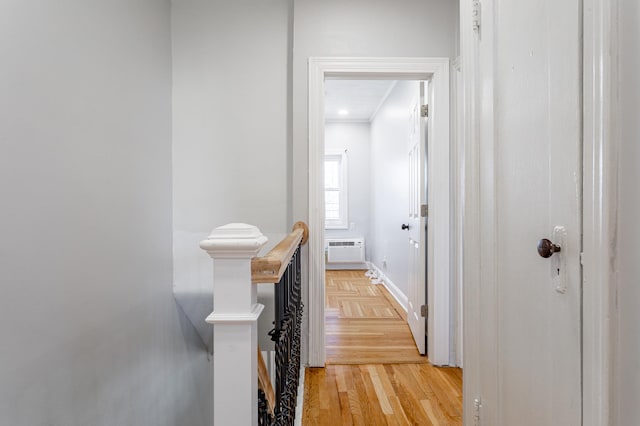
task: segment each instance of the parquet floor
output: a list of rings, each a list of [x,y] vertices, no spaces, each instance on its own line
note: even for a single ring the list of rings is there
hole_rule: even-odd
[[[384,286],[371,284],[369,279],[364,275],[364,271],[326,271],[326,297],[325,320],[327,364],[405,363],[428,363],[427,358],[419,354],[406,321],[406,313]]]
[[[462,371],[457,368],[437,368],[429,364],[427,358],[419,355],[406,324],[404,311],[382,285],[370,285],[363,271],[327,271],[327,299],[326,318],[328,362],[326,368],[306,368],[302,426],[328,425],[332,426],[349,425],[427,425],[446,426],[462,424]]]

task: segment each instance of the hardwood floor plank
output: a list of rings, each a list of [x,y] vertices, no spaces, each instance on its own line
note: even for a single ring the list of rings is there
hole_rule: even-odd
[[[326,404],[326,417],[331,424],[340,424],[342,420],[342,416],[341,410],[336,409],[341,405],[336,377],[336,371],[332,369],[327,371],[327,381],[330,385],[327,393]]]
[[[454,417],[459,415],[459,407],[462,401],[460,393],[455,387],[449,386],[443,378],[443,372],[445,369],[438,370],[434,369],[424,370],[426,369],[421,369],[415,372],[416,376],[422,378],[421,382],[428,384],[433,393],[439,396],[438,400],[441,410],[445,413],[447,417]]]
[[[352,375],[354,386],[356,390],[360,407],[363,417],[363,421],[365,425],[382,425],[381,420],[383,415],[379,407],[375,402],[376,400],[375,393],[368,384],[360,369],[360,366],[355,366],[352,370]]]
[[[420,403],[421,399],[436,399],[437,396],[422,387],[421,383],[414,378],[413,371],[409,368],[414,365],[407,365],[402,368],[394,368],[394,372],[396,376],[399,390],[403,397],[401,401],[404,410],[408,417],[412,419],[412,424],[431,424]]]
[[[410,426],[411,424],[404,411],[400,402],[400,400],[397,395],[394,395],[390,401],[393,408],[395,414],[393,419],[387,419],[389,424],[395,424],[403,426]]]
[[[321,368],[307,368],[305,371],[305,387],[303,404],[304,406],[302,423],[306,425],[313,426],[318,425],[319,413],[319,401],[318,399],[320,392],[319,388],[321,383],[319,376],[324,373],[325,369]]]
[[[362,426],[366,425],[361,405],[362,403],[366,404],[366,400],[362,400],[360,395],[354,383],[353,376],[352,366],[343,365],[345,366],[335,366],[339,376],[342,376],[342,381],[344,382],[348,399],[348,405],[347,409],[350,410],[351,418],[354,426]],[[346,408],[341,407],[341,411]]]
[[[339,396],[340,406],[340,416],[341,422],[336,424],[345,425],[349,425],[349,426],[353,425],[353,417],[351,413],[350,408],[349,396],[348,392],[340,392],[338,396]]]
[[[389,415],[393,415],[393,410],[389,402],[388,395],[386,391],[383,386],[375,366],[370,364],[367,368],[371,381],[379,403],[383,413]]]
[[[305,372],[305,390],[302,422],[304,426],[334,426],[419,425],[462,426],[462,370],[455,368],[440,368],[430,365],[427,358],[419,355],[406,322],[406,315],[400,306],[384,287],[371,284],[361,271],[327,271],[326,343],[328,361],[326,368],[307,368]]]
[[[431,401],[427,400],[421,400],[421,403],[430,421],[433,426],[440,426],[440,423],[434,414],[432,406]]]

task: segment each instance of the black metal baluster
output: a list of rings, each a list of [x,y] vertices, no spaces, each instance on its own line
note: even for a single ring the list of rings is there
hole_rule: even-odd
[[[300,248],[298,247],[280,281],[274,288],[275,300],[275,316],[274,327],[269,334],[275,343],[276,359],[276,382],[274,387],[276,396],[276,405],[273,418],[265,408],[266,416],[262,415],[261,409],[263,402],[259,401],[260,425],[267,424],[278,426],[292,426],[295,418],[295,410],[299,383],[301,339],[302,302],[301,283],[301,269]],[[264,399],[264,394],[260,391],[259,397]],[[266,407],[266,400],[263,406]]]
[[[269,412],[265,393],[260,389],[258,391],[258,422],[259,426],[273,426],[274,419],[270,412]]]

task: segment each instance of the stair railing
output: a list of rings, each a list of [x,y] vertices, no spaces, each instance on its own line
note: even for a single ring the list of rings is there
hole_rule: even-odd
[[[213,283],[213,312],[205,320],[214,326],[213,351],[214,377],[214,425],[271,425],[284,426],[293,425],[300,368],[300,357],[302,306],[300,246],[306,243],[308,236],[308,227],[302,222],[297,222],[290,233],[264,257],[256,257],[268,239],[255,226],[235,223],[216,228],[200,245],[213,259],[214,278]],[[273,387],[258,347],[257,322],[264,307],[257,302],[256,283],[274,283],[275,307],[274,329],[269,333],[275,344],[276,379]]]

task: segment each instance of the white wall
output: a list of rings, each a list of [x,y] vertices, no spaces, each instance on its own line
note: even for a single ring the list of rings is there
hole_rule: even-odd
[[[412,102],[419,93],[419,83],[415,81],[398,81],[378,112],[371,125],[372,145],[371,149],[372,171],[371,177],[372,193],[371,205],[372,217],[371,260],[406,296],[408,293],[408,272],[407,231],[401,229],[402,223],[407,223],[409,199],[408,143],[408,124]]]
[[[275,244],[289,231],[291,223],[288,193],[290,160],[289,103],[290,0],[263,1],[251,0],[217,1],[189,0],[174,0],[172,18],[173,44],[173,169],[174,247],[174,286],[191,292],[210,291],[212,272],[210,259],[197,245],[215,227],[232,222],[243,222],[255,225]]]
[[[618,264],[617,325],[616,357],[613,363],[618,374],[615,380],[613,412],[619,426],[637,424],[640,417],[640,406],[637,399],[640,394],[640,310],[638,306],[640,302],[640,265],[638,258],[640,251],[640,227],[638,221],[640,214],[640,193],[638,189],[640,178],[640,125],[637,114],[640,109],[640,85],[637,78],[640,73],[640,59],[637,54],[632,54],[640,44],[640,4],[635,0],[619,0],[619,79],[618,86],[614,85],[614,90],[619,96],[619,104],[616,114],[620,140],[619,199],[619,210],[617,260]]]
[[[356,237],[364,237],[367,245],[370,237],[370,194],[371,190],[370,177],[370,123],[327,122],[325,126],[325,148],[326,152],[335,151],[346,152],[347,159],[348,191],[348,213],[349,229],[325,229],[325,238]]]
[[[170,5],[168,1],[146,0],[67,0],[61,1],[7,0],[0,2],[0,187],[2,210],[0,225],[0,278],[2,293],[0,300],[0,424],[16,426],[65,425],[211,425],[211,367],[201,343],[176,306],[172,295],[171,228],[171,85]]]

